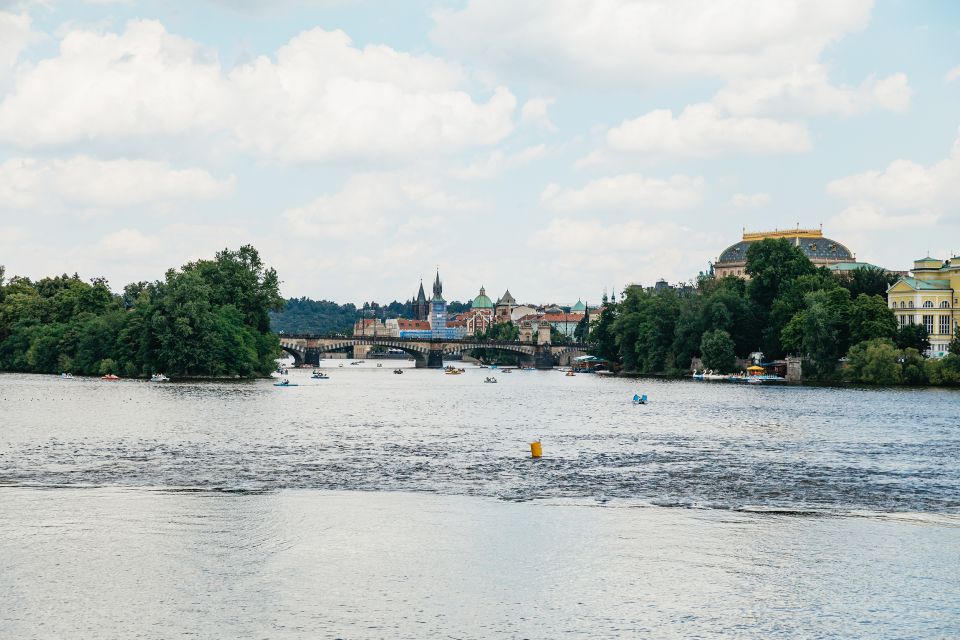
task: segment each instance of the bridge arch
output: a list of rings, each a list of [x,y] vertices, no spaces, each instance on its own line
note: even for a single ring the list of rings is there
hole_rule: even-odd
[[[294,346],[281,342],[280,345],[281,350],[293,356],[296,366],[302,365],[305,360],[305,352]]]

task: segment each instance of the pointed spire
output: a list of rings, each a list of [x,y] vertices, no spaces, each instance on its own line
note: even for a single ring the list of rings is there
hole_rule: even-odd
[[[418,293],[416,298],[417,302],[426,302],[426,299],[424,290],[422,280],[421,280]]]
[[[442,299],[442,284],[440,280],[439,272],[437,269],[436,277],[433,286],[433,291],[434,297],[438,299]]]

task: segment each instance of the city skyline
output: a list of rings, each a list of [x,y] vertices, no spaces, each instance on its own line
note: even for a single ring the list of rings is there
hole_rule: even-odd
[[[107,277],[115,290],[132,281],[160,279],[168,267],[250,242],[280,274],[284,296],[345,301],[404,299],[425,265],[436,265],[455,289],[517,287],[528,301],[569,303],[606,287],[689,281],[747,230],[820,226],[864,261],[901,271],[925,253],[944,259],[959,252],[960,152],[956,106],[960,93],[960,8],[930,2],[738,2],[662,4],[621,0],[518,7],[500,0],[412,2],[398,6],[355,0],[296,2],[101,2],[0,2],[0,261],[10,274],[36,278],[65,272]]]

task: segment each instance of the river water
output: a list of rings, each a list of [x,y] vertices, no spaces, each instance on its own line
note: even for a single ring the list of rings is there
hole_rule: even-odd
[[[307,371],[289,372],[297,387],[277,388],[268,381],[170,384],[0,374],[0,638],[624,637],[949,638],[960,636],[960,393],[944,390],[766,387],[651,380],[632,381],[548,372],[497,372],[469,367],[460,377],[409,368],[394,376],[395,362],[352,366],[326,360],[330,380],[311,380]],[[528,444],[538,438],[545,457],[531,461]],[[635,391],[650,396],[645,407],[630,404]],[[482,383],[493,372],[499,384]]]

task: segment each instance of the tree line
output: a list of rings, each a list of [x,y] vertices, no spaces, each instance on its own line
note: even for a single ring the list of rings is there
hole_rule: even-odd
[[[753,243],[748,250],[745,269],[750,278],[702,276],[693,288],[653,290],[629,286],[618,303],[607,301],[589,338],[595,353],[631,372],[681,375],[689,371],[692,359],[700,357],[705,367],[723,373],[736,370],[736,360],[759,350],[767,361],[793,354],[805,357],[804,375],[824,380],[845,380],[881,384],[960,384],[960,334],[954,336],[949,355],[942,359],[925,359],[924,352],[930,345],[925,327],[915,324],[900,327],[884,296],[896,277],[882,269],[866,266],[845,273],[815,267],[800,249],[786,239],[767,239]]]
[[[359,306],[352,303],[340,304],[326,300],[315,300],[305,297],[287,299],[279,310],[270,312],[270,321],[272,330],[279,333],[292,334],[331,334],[336,333],[351,334],[356,321],[362,318],[388,319],[393,318],[413,318],[413,299],[402,302],[395,300],[389,303],[365,302]],[[470,308],[470,303],[454,301],[448,303],[447,310],[450,315],[464,312]]]
[[[276,365],[280,343],[270,328],[269,311],[283,307],[276,271],[264,266],[255,248],[246,245],[236,251],[222,250],[211,260],[200,260],[167,271],[163,280],[128,284],[121,294],[112,292],[107,281],[98,277],[86,282],[77,275],[46,277],[35,282],[26,277],[13,277],[6,281],[0,267],[0,366],[1,370],[42,373],[69,372],[88,375],[118,374],[131,377],[163,372],[170,376],[266,376]]]

